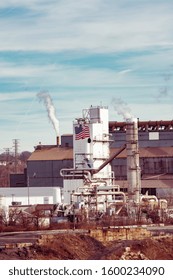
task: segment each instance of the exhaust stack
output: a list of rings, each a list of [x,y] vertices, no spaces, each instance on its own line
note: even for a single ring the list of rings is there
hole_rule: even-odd
[[[133,203],[139,205],[140,200],[141,186],[141,172],[139,164],[139,158],[138,137],[138,123],[136,118],[126,119],[126,140],[127,160],[127,173],[128,191],[128,195],[129,203]]]
[[[56,138],[56,143],[57,147],[59,147],[61,143],[61,138],[62,137],[58,136]]]

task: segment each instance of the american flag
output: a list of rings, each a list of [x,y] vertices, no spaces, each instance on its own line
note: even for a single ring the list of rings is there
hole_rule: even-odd
[[[78,125],[80,126],[76,126],[75,129],[75,140],[78,140],[88,138],[90,137],[89,126],[85,125]]]

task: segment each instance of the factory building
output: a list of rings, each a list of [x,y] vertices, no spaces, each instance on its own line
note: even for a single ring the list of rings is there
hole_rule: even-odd
[[[71,147],[67,147],[49,146],[38,145],[28,160],[27,165],[27,180],[30,187],[43,186],[41,187],[54,186],[58,186],[62,187],[63,185],[63,179],[61,175],[60,174],[60,170],[63,168],[72,168],[73,166],[73,150]]]
[[[173,121],[142,121],[133,117],[126,118],[124,122],[109,121],[108,108],[104,106],[93,106],[82,110],[82,115],[73,121],[73,134],[57,135],[57,139],[53,139],[52,143],[56,141],[56,145],[43,145],[39,143],[27,161],[27,168],[22,177],[12,175],[11,180],[12,184],[10,188],[0,188],[0,209],[7,214],[15,208],[28,215],[32,212],[33,217],[38,210],[41,226],[44,221],[46,227],[51,222],[64,221],[83,222],[100,220],[126,224],[128,223],[166,221],[172,216],[173,207]],[[52,219],[46,219],[48,214]]]
[[[151,194],[168,198],[170,201],[173,194],[173,144],[173,121],[138,121],[138,132],[139,154],[139,159],[141,171],[141,192],[144,194],[147,190],[149,194]],[[113,170],[118,184],[120,184],[122,188],[127,189],[127,171],[126,167],[127,163],[126,155],[126,151],[123,151],[117,158],[113,160],[112,165]],[[121,144],[126,142],[126,122],[109,122],[109,132],[111,133],[114,140],[111,145],[112,149],[114,150],[118,149]]]
[[[169,196],[173,194],[172,187],[173,189],[173,121],[142,121],[138,120],[137,124],[139,149],[139,163],[141,171],[141,191],[143,194],[147,191],[151,194]],[[61,135],[61,146],[57,145],[48,146],[39,144],[28,160],[27,167],[27,179],[29,186],[37,187],[40,186],[58,186],[63,187],[63,179],[60,173],[60,169],[70,169],[74,167],[73,159],[74,157],[74,151],[73,144],[74,142],[73,135]],[[109,140],[110,155],[115,154],[126,141],[126,122],[116,122],[110,121],[109,124]],[[127,151],[125,148],[119,155],[110,162],[115,178],[115,183],[119,185],[122,190],[127,191]]]
[[[7,207],[10,205],[24,205],[45,204],[55,204],[59,202],[61,202],[61,195],[60,188],[58,187],[40,188],[42,187],[28,188],[30,187],[24,188],[18,187],[20,188],[0,188],[0,206]]]
[[[0,194],[2,206],[18,203],[22,205],[37,204],[53,204],[58,205],[62,204],[71,215],[78,214],[79,220],[88,219],[93,217],[97,218],[104,213],[121,217],[122,214],[125,220],[128,214],[129,219],[135,220],[139,217],[146,219],[152,210],[155,210],[161,218],[166,217],[170,205],[173,205],[173,149],[172,145],[173,141],[173,121],[152,121],[144,122],[132,117],[125,120],[125,122],[110,122],[108,115],[108,107],[100,106],[94,107],[92,106],[88,109],[82,109],[82,117],[76,118],[73,122],[73,134],[57,135],[56,145],[43,145],[39,143],[27,161],[27,168],[25,174],[25,184],[19,188],[18,181],[13,179],[16,185],[8,189],[4,190]]]

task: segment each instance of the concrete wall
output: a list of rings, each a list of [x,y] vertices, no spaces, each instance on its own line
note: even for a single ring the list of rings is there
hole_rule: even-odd
[[[135,226],[133,227],[120,227],[109,229],[95,229],[87,231],[83,234],[89,235],[94,238],[103,243],[106,243],[111,241],[126,240],[139,240],[151,237],[151,231],[150,233],[147,229],[140,227]],[[42,237],[37,242],[41,245],[45,245],[48,241],[49,242],[55,238],[55,236],[58,237],[58,234],[53,235],[49,234],[50,235],[45,234],[40,236]],[[68,231],[63,230],[59,230],[59,233],[67,234],[67,235],[72,234],[80,234],[80,230],[79,233],[75,233],[74,231],[66,230]]]
[[[107,229],[103,229],[91,230],[90,232],[90,236],[104,243],[106,242],[118,240],[135,240],[144,239],[150,237],[151,237],[151,233],[144,228],[140,227],[116,227],[118,228]]]

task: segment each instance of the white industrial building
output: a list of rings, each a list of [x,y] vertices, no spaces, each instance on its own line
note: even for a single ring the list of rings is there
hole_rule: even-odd
[[[74,147],[73,152],[73,168],[65,168],[61,170],[60,174],[64,179],[63,183],[64,200],[66,203],[70,203],[70,194],[78,189],[83,187],[84,183],[83,178],[90,183],[94,181],[99,182],[101,181],[107,184],[111,184],[112,178],[112,174],[111,167],[110,163],[104,164],[110,157],[109,141],[108,112],[108,107],[94,107],[92,106],[88,109],[84,109],[82,113],[82,117],[76,119],[73,124],[73,143]],[[102,167],[100,170],[100,165]]]
[[[47,187],[49,188],[43,187],[21,187],[19,188],[0,188],[0,208],[8,207],[11,205],[26,205],[47,204],[56,204],[61,202],[61,195],[60,188],[58,187]]]

